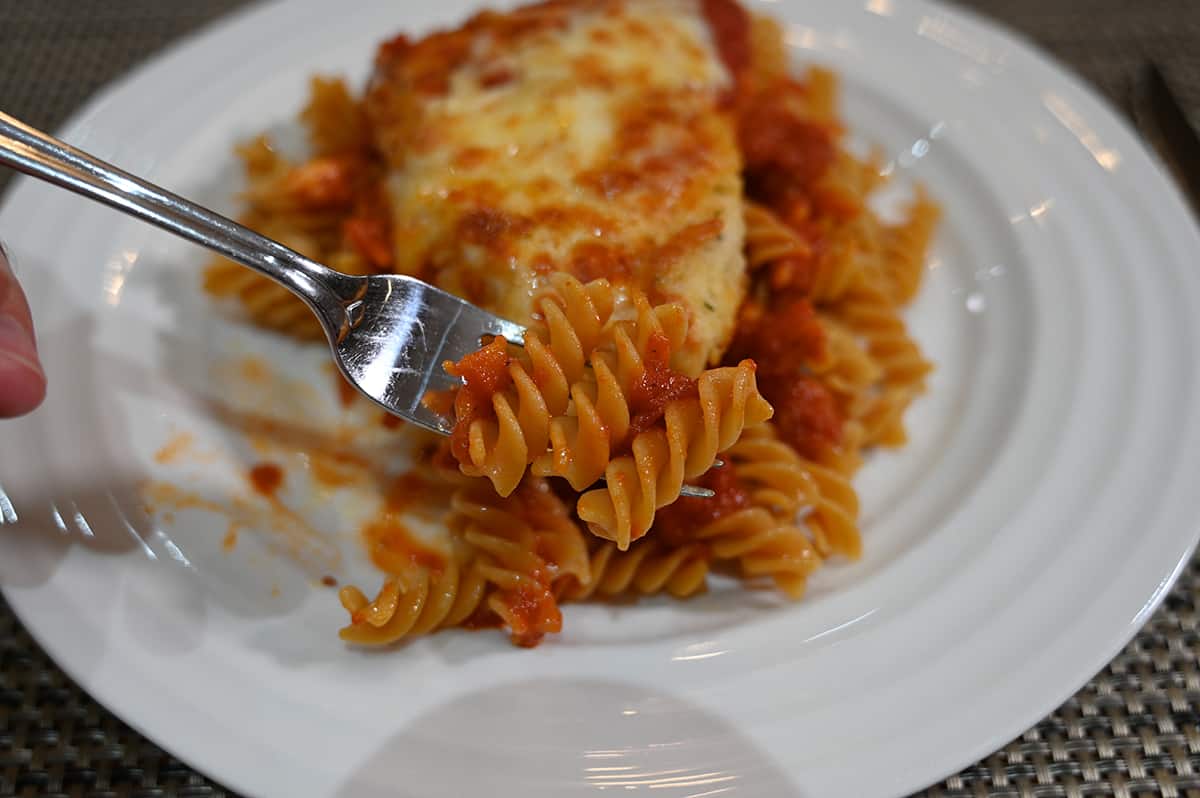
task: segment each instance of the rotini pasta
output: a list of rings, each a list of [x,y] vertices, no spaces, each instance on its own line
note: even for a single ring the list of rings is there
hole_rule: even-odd
[[[603,280],[584,286],[568,275],[556,275],[554,291],[540,300],[546,332],[533,328],[525,336],[524,351],[510,354],[504,341],[496,341],[446,369],[465,381],[455,398],[455,452],[465,474],[488,477],[502,497],[514,489],[531,463],[537,475],[564,477],[576,491],[585,489],[604,476],[606,486],[583,493],[577,511],[596,534],[614,540],[622,551],[649,528],[656,510],[677,499],[684,480],[704,474],[719,453],[736,441],[742,429],[770,418],[771,408],[758,394],[752,362],[706,371],[694,381],[670,368],[671,355],[688,331],[680,307],[669,304],[653,308],[643,296],[634,297],[635,320],[611,321],[611,288]]]
[[[858,497],[849,480],[849,471],[841,459],[842,453],[834,451],[821,463],[803,457],[781,439],[772,423],[747,432],[728,453],[741,479],[749,487],[754,504],[771,510],[774,517],[792,519],[802,512],[816,552],[823,558],[837,554],[854,559],[861,555],[861,538],[858,528]]]
[[[559,594],[562,601],[581,601],[594,598],[611,598],[626,595],[650,595],[664,592],[676,598],[684,598],[704,591],[709,570],[710,551],[707,547],[699,543],[672,546],[653,537],[633,543],[627,551],[620,551],[612,541],[597,541],[590,558],[591,583],[583,583],[576,579],[564,579]]]
[[[919,287],[923,273],[925,256],[941,215],[939,207],[931,200],[923,188],[919,188],[915,200],[910,204],[906,221],[898,225],[886,227],[882,243],[882,264],[891,286],[893,300],[898,304],[906,304],[913,299]]]
[[[463,381],[453,394],[454,432],[427,467],[438,477],[446,535],[424,548],[401,536],[376,538],[371,559],[387,576],[373,598],[350,586],[340,593],[352,620],[341,634],[349,642],[379,646],[452,626],[504,626],[517,644],[531,645],[562,626],[559,603],[661,594],[680,599],[706,590],[711,572],[731,573],[800,598],[815,569],[862,553],[858,497],[850,480],[871,448],[904,444],[906,409],[924,390],[932,366],[906,328],[902,310],[918,293],[939,218],[937,203],[919,186],[899,221],[883,221],[872,208],[872,195],[886,180],[880,155],[857,156],[844,146],[836,75],[819,67],[793,77],[782,31],[771,19],[750,16],[736,0],[559,0],[475,18],[457,30],[383,44],[368,89],[359,97],[338,80],[315,79],[303,118],[310,157],[291,161],[261,138],[239,148],[247,180],[245,223],[315,259],[351,274],[404,272],[424,278],[527,327],[523,342],[494,340],[446,369]],[[308,308],[277,285],[224,260],[206,269],[203,287],[255,324],[305,341],[320,337]],[[547,107],[595,117],[595,124],[562,127]],[[679,499],[684,483],[712,487],[712,499]],[[612,141],[594,141],[593,129],[613,130]],[[689,13],[713,35],[697,38]],[[623,36],[620,49],[601,44]]]
[[[614,302],[611,286],[601,279],[585,286],[569,275],[553,275],[553,289],[538,299],[542,323],[528,330],[521,349],[512,349],[500,338],[456,364],[447,364],[447,372],[464,379],[464,385],[454,396],[456,423],[452,438],[453,450],[464,474],[488,477],[501,495],[507,495],[520,481],[528,465],[545,455],[554,428],[560,429],[573,399],[583,424],[595,423],[598,442],[607,448],[609,437],[623,436],[630,422],[620,414],[628,415],[627,402],[608,371],[593,375],[592,360],[606,336]],[[561,468],[538,470],[567,477],[573,485],[594,483],[608,459],[604,452],[595,454],[597,464],[589,468],[582,462],[561,463]]]
[[[744,361],[737,366],[710,370],[697,379],[698,401],[674,400],[664,408],[664,425],[638,434],[633,440],[630,454],[613,459],[605,470],[605,486],[583,493],[577,505],[578,515],[598,537],[613,540],[621,551],[649,530],[657,510],[677,500],[684,481],[698,477],[710,468],[717,456],[735,443],[743,430],[770,419],[772,409],[756,390],[753,362]]]
[[[389,577],[373,601],[355,587],[344,587],[339,595],[352,620],[340,633],[349,642],[367,645],[383,645],[451,626],[496,622],[508,628],[515,644],[534,645],[546,634],[561,630],[561,615],[553,592],[554,581],[569,577],[575,585],[591,584],[590,563],[583,535],[543,480],[530,479],[520,491],[505,499],[498,498],[483,482],[457,488],[451,499],[448,526],[454,550],[437,564],[416,563]]]
[[[838,303],[836,315],[864,341],[866,351],[879,366],[881,377],[875,392],[864,401],[862,410],[857,416],[864,426],[864,445],[901,445],[906,439],[902,423],[902,413],[915,397],[924,391],[926,378],[932,367],[909,334],[898,309],[888,296],[885,286],[864,281]]]

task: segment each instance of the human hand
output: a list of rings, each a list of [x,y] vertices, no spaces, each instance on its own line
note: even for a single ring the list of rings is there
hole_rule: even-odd
[[[24,295],[11,269],[4,251],[0,247],[0,418],[14,417],[31,411],[42,401],[46,390],[46,378],[39,361],[30,311]]]

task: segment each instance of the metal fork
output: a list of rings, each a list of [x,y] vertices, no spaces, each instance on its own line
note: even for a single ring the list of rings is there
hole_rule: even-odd
[[[446,373],[441,365],[478,349],[484,336],[501,336],[519,345],[526,329],[487,312],[458,297],[407,275],[354,276],[334,271],[223,216],[136,177],[0,112],[0,163],[105,204],[192,241],[263,274],[298,295],[317,316],[329,342],[336,365],[351,385],[384,409],[420,427],[447,436],[453,423],[421,403],[427,391],[454,387],[459,381]],[[685,484],[682,495],[711,498],[713,491]]]

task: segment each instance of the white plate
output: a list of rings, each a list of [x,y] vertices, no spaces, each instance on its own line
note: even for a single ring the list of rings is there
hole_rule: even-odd
[[[779,0],[761,7],[785,20],[796,60],[829,64],[844,77],[844,112],[857,136],[886,148],[901,179],[926,181],[947,215],[911,324],[938,366],[929,394],[911,411],[912,443],[901,453],[874,458],[858,483],[867,506],[864,561],[827,570],[796,607],[722,587],[697,602],[568,608],[565,634],[533,651],[513,649],[499,634],[446,633],[382,655],[344,649],[333,633],[342,616],[333,594],[310,579],[327,566],[346,579],[368,574],[353,540],[303,532],[331,528],[357,511],[352,502],[316,501],[295,490],[296,528],[247,530],[234,554],[221,553],[224,525],[197,511],[149,526],[131,506],[129,488],[146,475],[167,476],[215,496],[233,489],[256,454],[213,416],[211,398],[321,422],[334,412],[319,355],[221,321],[195,287],[202,253],[161,233],[43,185],[21,180],[0,214],[0,225],[30,291],[52,384],[48,405],[32,417],[0,428],[0,478],[22,521],[0,533],[0,585],[37,639],[82,686],[147,735],[233,789],[257,795],[565,796],[655,788],[655,796],[892,795],[921,787],[996,749],[1071,694],[1125,644],[1159,603],[1193,548],[1200,511],[1197,347],[1200,312],[1200,238],[1175,191],[1126,125],[1073,78],[988,24],[922,1]],[[292,119],[313,71],[364,75],[375,43],[388,34],[463,19],[472,1],[386,2],[340,11],[328,3],[266,6],[232,18],[155,60],[101,95],[62,132],[66,139],[199,200],[229,205],[233,141]],[[265,353],[291,378],[266,399],[236,381],[228,362],[245,348]],[[153,454],[177,431],[196,435],[192,460],[163,466]],[[268,550],[301,534],[301,563]]]

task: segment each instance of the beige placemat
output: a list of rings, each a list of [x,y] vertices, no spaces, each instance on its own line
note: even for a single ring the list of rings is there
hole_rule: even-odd
[[[1200,562],[1198,558],[1138,638],[1073,698],[1009,746],[928,791],[931,796],[1057,797],[1161,795],[1200,798],[1200,631],[1196,615],[1200,596]],[[219,797],[233,794],[185,766],[115,718],[69,680],[34,643],[0,599],[0,795]],[[244,3],[240,0],[197,0],[187,3],[158,0],[0,0],[0,108],[41,128],[55,128],[94,91],[186,33]],[[1138,78],[1150,58],[1158,62],[1194,122],[1200,122],[1200,0],[973,0],[964,3],[1031,36],[1127,111],[1136,106]],[[0,174],[0,190],[9,177]]]

